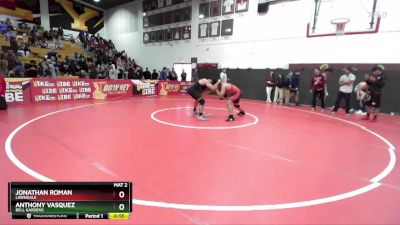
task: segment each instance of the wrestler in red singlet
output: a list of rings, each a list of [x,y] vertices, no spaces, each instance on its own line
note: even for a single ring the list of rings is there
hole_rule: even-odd
[[[246,114],[245,113],[243,109],[241,108],[239,104],[241,96],[241,90],[236,86],[230,83],[220,83],[217,90],[216,91],[218,95],[222,99],[226,97],[228,99],[227,104],[229,115],[226,121],[231,122],[229,121],[234,121],[235,119],[233,115],[233,107],[236,107],[239,111],[240,112],[236,115],[242,116]]]

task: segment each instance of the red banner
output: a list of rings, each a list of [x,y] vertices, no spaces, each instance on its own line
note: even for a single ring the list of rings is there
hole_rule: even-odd
[[[158,95],[172,95],[185,94],[187,93],[187,89],[190,85],[191,87],[192,82],[171,81],[170,81],[160,81],[158,85]]]
[[[158,80],[148,80],[144,81],[140,80],[130,80],[132,81],[134,85],[134,89],[133,92],[135,96],[137,94],[147,96],[152,95],[156,95],[158,94],[157,91]]]
[[[79,79],[33,79],[31,82],[32,102],[55,101],[62,101],[96,99],[107,99],[115,97],[125,97],[132,96],[133,92],[132,88],[133,84],[130,80],[101,80]]]
[[[7,103],[31,103],[31,93],[30,82],[30,78],[25,79],[15,78],[6,78],[6,91],[5,98]]]

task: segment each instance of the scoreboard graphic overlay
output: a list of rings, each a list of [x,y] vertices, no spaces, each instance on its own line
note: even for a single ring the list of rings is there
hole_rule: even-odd
[[[9,203],[8,210],[13,219],[119,219],[129,219],[132,211],[132,182],[35,182],[9,182],[8,187]]]

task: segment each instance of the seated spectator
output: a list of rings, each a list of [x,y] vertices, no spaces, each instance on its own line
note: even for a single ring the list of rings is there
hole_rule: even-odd
[[[15,55],[19,54],[18,53],[19,46],[18,45],[16,37],[12,35],[11,37],[10,35],[10,46]]]
[[[7,109],[7,105],[5,97],[6,91],[6,83],[5,79],[3,75],[0,75],[0,110],[5,110]]]
[[[16,63],[15,70],[15,77],[24,77],[25,75],[25,71],[24,67],[21,62],[17,61]]]
[[[55,48],[58,49],[62,49],[63,48],[62,41],[60,36],[58,36],[55,40]]]
[[[1,34],[5,35],[9,30],[9,28],[7,24],[5,22],[1,21],[0,24],[0,30]]]
[[[46,39],[42,39],[39,46],[41,47],[39,48],[47,48],[48,47],[48,43]]]
[[[26,77],[30,77],[34,78],[38,76],[38,71],[37,67],[36,62],[35,60],[31,60],[30,63],[25,65]]]

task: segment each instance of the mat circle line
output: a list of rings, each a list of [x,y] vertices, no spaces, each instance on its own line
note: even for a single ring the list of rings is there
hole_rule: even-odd
[[[156,111],[151,114],[151,118],[155,121],[162,124],[177,127],[184,128],[210,130],[215,130],[234,129],[248,127],[254,125],[255,125],[259,122],[259,118],[256,116],[250,113],[246,112],[246,115],[250,116],[254,118],[254,121],[250,123],[240,125],[232,126],[193,126],[177,124],[164,121],[157,118],[156,115],[157,114],[161,112],[173,110],[186,109],[191,109],[194,107],[176,107],[174,108],[166,108],[159,110]],[[228,110],[225,108],[205,107],[205,109],[224,110]]]

